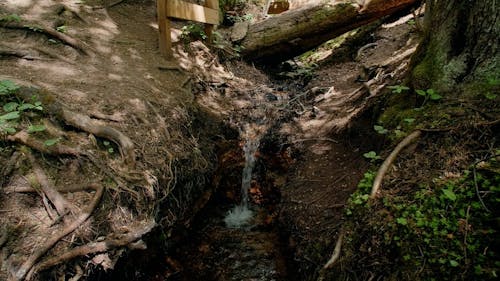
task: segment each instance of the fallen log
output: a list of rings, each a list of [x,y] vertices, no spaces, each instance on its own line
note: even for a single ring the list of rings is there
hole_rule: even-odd
[[[384,17],[410,8],[421,3],[421,0],[385,0],[345,1],[325,0],[318,3],[314,2],[294,10],[288,11],[254,24],[249,25],[246,35],[240,43],[242,48],[242,56],[248,59],[257,60],[264,62],[275,62],[285,60],[305,52],[319,45],[344,33]]]

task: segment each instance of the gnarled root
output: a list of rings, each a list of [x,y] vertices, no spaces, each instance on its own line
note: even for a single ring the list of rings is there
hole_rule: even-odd
[[[67,124],[99,137],[105,138],[114,142],[119,146],[122,158],[129,168],[133,169],[135,166],[135,158],[134,145],[131,139],[116,129],[109,126],[102,125],[96,120],[92,119],[88,116],[71,110],[67,108],[61,103],[54,99],[54,97],[48,94],[42,92],[36,88],[22,86],[16,94],[25,100],[30,101],[33,96],[38,96],[38,99],[42,101],[44,106],[50,114],[52,114],[61,119]],[[44,145],[33,140],[29,142],[23,140],[29,139],[29,135],[26,133],[18,136],[14,135],[10,140],[30,143],[32,145],[26,144],[41,152],[50,152],[50,147],[48,148]],[[69,153],[59,153],[62,154],[68,154],[77,155],[84,154],[76,149],[62,150]],[[36,144],[36,148],[32,146]]]
[[[68,124],[82,130],[95,135],[96,136],[108,139],[116,143],[120,147],[120,151],[125,163],[132,168],[135,166],[135,158],[134,145],[130,138],[125,135],[119,131],[111,127],[107,126],[100,125],[96,120],[92,119],[86,115],[74,112],[70,110],[65,108],[61,108],[60,113],[63,120]]]
[[[28,157],[32,165],[35,176],[37,180],[40,185],[40,188],[48,199],[50,200],[55,207],[57,212],[60,217],[64,216],[71,208],[71,204],[56,190],[50,185],[49,180],[47,176],[40,166],[39,166],[34,157],[31,153],[28,153]]]
[[[67,235],[72,232],[89,218],[91,214],[96,207],[102,196],[104,191],[104,186],[95,184],[94,186],[96,193],[93,199],[87,208],[70,224],[61,230],[57,233],[50,237],[37,249],[33,253],[21,266],[14,275],[15,280],[24,280],[29,271],[31,270],[36,262],[60,240]]]
[[[53,155],[65,155],[78,156],[83,154],[83,152],[77,149],[61,144],[55,144],[49,147],[39,140],[33,137],[25,131],[21,131],[13,135],[8,135],[6,138],[8,141],[20,143],[42,153]]]
[[[146,234],[150,232],[157,224],[154,222],[148,222],[140,226],[141,227],[122,235],[121,237],[113,239],[109,239],[99,242],[92,242],[82,246],[76,247],[58,256],[46,259],[33,268],[29,275],[32,275],[36,271],[41,271],[70,260],[80,256],[84,256],[106,252],[115,248],[126,246],[142,238]]]

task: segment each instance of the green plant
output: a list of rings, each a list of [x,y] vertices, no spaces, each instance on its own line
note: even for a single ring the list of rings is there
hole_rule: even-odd
[[[20,16],[16,14],[9,14],[11,15],[1,16],[0,18],[0,22],[2,21],[7,22],[11,22],[15,21],[16,22],[20,22],[22,20]]]
[[[60,25],[62,26],[58,26],[56,29],[58,32],[65,33],[67,32],[67,26],[65,25]]]
[[[439,276],[441,280],[451,280],[455,274],[461,274],[467,280],[485,280],[496,278],[500,271],[499,251],[493,245],[498,233],[498,228],[491,224],[498,216],[488,210],[487,205],[492,209],[498,207],[500,202],[500,174],[478,173],[474,176],[472,172],[466,170],[460,179],[438,182],[436,186],[424,185],[412,196],[413,200],[409,202],[403,197],[391,197],[384,202],[394,218],[393,222],[388,224],[393,234],[387,236],[385,243],[399,249],[402,261],[410,268],[421,268],[424,277]]]
[[[417,90],[415,91],[417,95],[424,97],[424,100],[421,106],[423,107],[428,100],[436,101],[442,99],[442,96],[437,93],[432,89],[429,89],[425,90]]]
[[[114,149],[110,142],[108,141],[103,141],[103,144],[104,146],[107,150],[109,154],[113,154],[114,153]]]
[[[374,171],[367,171],[362,178],[358,184],[358,189],[349,197],[346,209],[345,210],[347,216],[353,215],[356,210],[361,206],[366,206],[366,202],[368,201],[370,192],[376,175]]]
[[[194,40],[206,40],[207,36],[202,25],[200,24],[193,23],[182,27],[181,31],[181,35],[180,38],[185,41]]]
[[[0,103],[1,107],[0,116],[0,134],[12,134],[16,132],[22,118],[27,115],[27,112],[43,111],[42,103],[34,97],[32,98],[32,102],[30,103],[19,100],[15,94],[16,94],[20,87],[10,80],[2,80],[0,83]],[[26,128],[28,133],[33,133],[43,131],[45,130],[45,126],[41,125],[30,125]]]
[[[400,85],[396,85],[392,86],[388,86],[388,88],[392,90],[392,92],[398,94],[403,92],[404,91],[408,91],[410,88],[406,86]]]
[[[370,159],[370,160],[372,163],[376,161],[381,159],[381,157],[374,151],[370,151],[368,152],[363,154],[363,158],[364,157],[368,159]]]
[[[382,126],[380,125],[374,125],[374,129],[377,133],[382,134],[387,134],[388,132],[388,130]]]

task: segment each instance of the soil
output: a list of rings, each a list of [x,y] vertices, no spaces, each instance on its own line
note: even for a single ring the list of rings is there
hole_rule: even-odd
[[[105,9],[101,1],[7,1],[0,4],[0,15],[20,14],[22,24],[64,29],[66,34],[81,41],[82,47],[88,55],[33,29],[1,28],[0,49],[24,51],[25,56],[0,55],[0,80],[9,79],[21,85],[36,87],[73,111],[88,115],[101,124],[117,129],[132,140],[136,154],[136,167],[125,167],[116,145],[65,123],[49,112],[44,112],[43,117],[64,133],[63,143],[87,152],[73,157],[32,152],[55,189],[98,183],[107,188],[101,203],[86,223],[51,249],[47,257],[59,256],[74,246],[110,239],[141,231],[153,219],[161,228],[161,247],[181,237],[195,223],[191,236],[206,232],[191,248],[179,248],[177,255],[184,255],[182,251],[192,251],[205,258],[205,263],[193,264],[167,254],[158,263],[162,273],[149,274],[147,278],[163,280],[191,268],[206,270],[206,261],[211,262],[210,251],[222,257],[235,249],[216,246],[221,240],[219,226],[203,227],[194,216],[216,197],[229,203],[238,201],[238,175],[224,184],[225,168],[241,168],[241,156],[229,153],[242,145],[238,143],[238,132],[245,132],[241,138],[263,138],[258,158],[261,163],[253,189],[254,201],[265,208],[263,231],[256,233],[252,243],[257,256],[278,256],[278,262],[262,265],[276,271],[267,280],[312,280],[318,267],[325,263],[333,249],[341,223],[344,205],[370,163],[362,154],[382,145],[382,140],[374,137],[370,115],[380,106],[376,101],[384,85],[398,85],[416,43],[416,29],[405,20],[378,29],[363,44],[374,43],[365,48],[325,54],[323,62],[315,61],[318,67],[309,72],[302,62],[290,62],[291,69],[262,67],[235,60],[221,63],[217,55],[226,54],[218,48],[211,50],[200,41],[175,43],[175,61],[164,61],[158,51],[154,0],[126,1]],[[0,280],[12,273],[51,235],[64,227],[53,223],[40,196],[35,193],[1,192],[2,223],[9,238],[2,248]],[[118,248],[77,260],[65,260],[39,278],[54,279],[58,276],[85,276],[97,279],[102,270],[112,270],[124,252]],[[31,184],[33,166],[23,152],[8,174],[2,188],[6,191]],[[79,191],[63,195],[73,207],[72,214],[77,216],[94,196],[93,192]],[[0,159],[4,164],[14,157],[16,143],[3,140],[9,147],[1,151]],[[228,272],[209,269],[215,280],[235,280],[232,276],[220,277]],[[281,81],[277,71],[296,77]],[[182,23],[176,23],[176,34],[180,35]],[[217,266],[223,267],[235,260],[228,259]],[[203,238],[215,241],[209,247]],[[69,223],[74,219],[70,215],[64,222]],[[331,47],[317,51],[331,52]],[[246,240],[233,233],[236,240]],[[277,245],[266,245],[275,240]],[[96,165],[96,157],[102,165]]]

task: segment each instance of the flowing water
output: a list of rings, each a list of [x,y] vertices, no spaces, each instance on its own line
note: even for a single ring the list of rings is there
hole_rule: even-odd
[[[249,200],[248,196],[249,190],[251,186],[252,177],[252,173],[255,166],[255,155],[258,149],[259,145],[259,140],[256,136],[251,136],[246,138],[243,148],[245,163],[242,174],[241,193],[241,202],[228,212],[224,220],[227,227],[234,228],[239,228],[248,225],[253,216],[253,212],[249,206]]]

